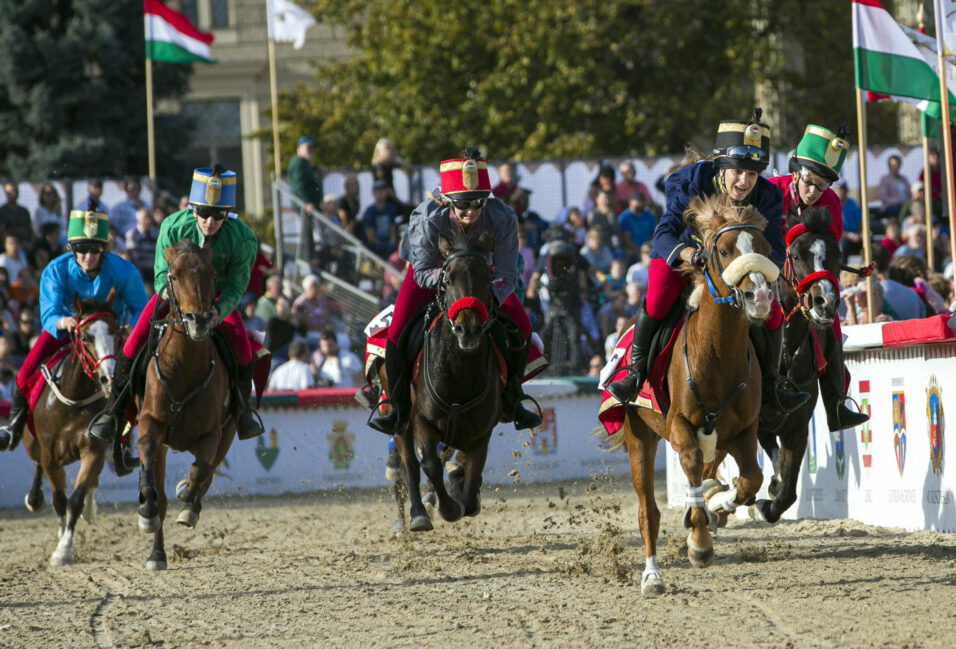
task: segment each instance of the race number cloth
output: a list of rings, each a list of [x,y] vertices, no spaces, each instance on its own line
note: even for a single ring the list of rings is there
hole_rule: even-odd
[[[600,373],[599,387],[602,391],[602,402],[597,416],[610,436],[619,430],[623,423],[626,411],[622,404],[604,389],[607,384],[624,378],[627,373],[626,367],[630,362],[630,350],[633,337],[633,325],[621,335],[610,359]],[[647,408],[660,413],[665,412],[670,405],[669,394],[666,383],[666,379],[675,344],[687,318],[686,314],[681,317],[664,346],[653,361],[648,378],[641,387],[637,395],[630,405]]]

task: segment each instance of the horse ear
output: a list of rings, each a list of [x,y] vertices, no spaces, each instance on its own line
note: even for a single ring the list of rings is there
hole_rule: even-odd
[[[81,315],[82,308],[79,296],[77,292],[73,292],[73,308],[74,314],[78,317]]]
[[[440,254],[443,258],[447,257],[450,253],[452,249],[452,243],[448,239],[443,236],[439,236],[438,245]]]
[[[171,263],[174,258],[176,253],[174,248],[167,245],[164,249],[164,257],[167,263],[168,264],[172,264]]]
[[[796,225],[801,222],[798,214],[793,209],[789,209],[787,213],[785,219],[785,224],[787,231]]]
[[[112,287],[109,292],[105,301],[105,303],[108,307],[112,308],[115,301],[116,295],[116,291],[115,287]]]

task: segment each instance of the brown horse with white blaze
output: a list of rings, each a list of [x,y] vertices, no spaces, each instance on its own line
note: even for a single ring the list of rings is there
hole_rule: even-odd
[[[697,305],[684,324],[666,375],[671,401],[666,416],[649,409],[628,406],[623,426],[614,435],[611,446],[628,448],[632,481],[640,502],[639,523],[646,554],[646,564],[641,583],[642,595],[655,595],[665,591],[655,554],[661,516],[654,497],[654,461],[659,437],[668,440],[679,457],[688,482],[683,525],[690,530],[687,540],[689,561],[697,567],[711,566],[714,556],[712,532],[728,514],[754,497],[763,480],[757,459],[757,427],[761,396],[761,373],[747,330],[751,323],[761,323],[769,316],[774,297],[768,283],[776,279],[778,269],[769,258],[770,246],[762,234],[767,221],[752,207],[735,207],[726,196],[692,199],[684,218],[701,235],[707,263],[703,270],[692,269],[697,286],[688,303]],[[735,490],[704,495],[704,473],[713,470],[717,450],[732,454],[741,471]]]
[[[164,290],[170,305],[170,313],[166,320],[156,324],[162,332],[156,350],[148,362],[145,389],[139,400],[139,432],[138,449],[141,462],[139,497],[139,526],[142,531],[154,534],[153,548],[147,562],[147,569],[160,570],[167,568],[162,526],[168,507],[164,488],[166,453],[168,449],[191,453],[195,458],[187,479],[177,485],[176,494],[186,505],[176,522],[191,528],[198,522],[202,498],[210,486],[214,471],[228,452],[236,432],[236,423],[229,409],[229,378],[224,364],[210,336],[216,324],[214,307],[216,275],[212,265],[210,250],[185,239],[163,250],[169,266]]]
[[[118,318],[112,309],[116,293],[112,289],[104,302],[74,297],[73,310],[77,320],[76,330],[70,332],[73,351],[65,357],[59,370],[45,375],[46,382],[32,411],[34,435],[27,433],[23,439],[26,454],[35,464],[34,480],[25,500],[28,509],[35,512],[43,506],[42,476],[46,475],[53,491],[53,507],[59,519],[59,542],[50,559],[51,566],[62,566],[74,562],[73,543],[75,527],[81,514],[90,521],[95,514],[94,494],[105,460],[109,444],[85,436],[85,431],[91,419],[100,409],[112,386],[115,351],[121,343],[121,331]],[[79,459],[81,463],[72,495],[67,500],[65,467]]]

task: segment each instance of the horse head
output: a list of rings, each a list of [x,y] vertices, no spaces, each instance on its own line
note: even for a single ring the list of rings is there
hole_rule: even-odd
[[[440,274],[438,289],[438,299],[440,307],[447,318],[461,350],[465,352],[472,352],[478,350],[488,330],[488,323],[494,307],[492,288],[492,273],[488,260],[493,246],[487,235],[483,235],[476,241],[470,242],[462,235],[456,235],[451,241],[440,237],[439,249],[444,261]]]
[[[75,292],[73,298],[73,309],[77,322],[73,339],[74,354],[78,356],[87,375],[99,382],[105,395],[109,396],[112,389],[116,361],[115,354],[120,342],[120,329],[119,320],[112,308],[116,297],[116,292],[114,287],[109,293],[104,303],[91,298],[81,299]]]
[[[840,300],[838,278],[841,254],[832,222],[832,217],[827,207],[812,207],[802,211],[801,215],[791,212],[787,215],[786,226],[787,259],[785,269],[785,279],[797,295],[799,302],[806,308],[810,318],[819,327],[830,327],[836,317]]]
[[[180,321],[188,337],[195,341],[202,341],[209,337],[213,327],[216,313],[214,306],[215,294],[215,272],[212,265],[211,251],[209,247],[200,247],[190,240],[182,239],[174,247],[164,247],[164,256],[168,264],[165,288],[176,320]]]
[[[706,266],[696,281],[705,283],[717,303],[727,303],[743,309],[751,322],[761,322],[769,316],[774,296],[769,284],[777,278],[779,271],[769,257],[771,248],[763,234],[767,221],[753,206],[737,206],[725,195],[706,197],[696,197],[689,203],[684,219],[702,235]],[[723,284],[730,295],[723,296],[717,284]]]

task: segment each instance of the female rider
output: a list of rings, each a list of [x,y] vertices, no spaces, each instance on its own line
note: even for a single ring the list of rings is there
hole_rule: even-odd
[[[648,375],[648,349],[659,322],[668,314],[686,281],[675,267],[686,261],[704,268],[707,263],[699,234],[684,223],[684,212],[692,197],[726,194],[737,204],[752,204],[768,221],[764,234],[772,249],[772,259],[779,264],[783,263],[785,253],[781,227],[782,201],[780,191],[759,174],[769,163],[770,129],[759,121],[762,111],[757,107],[750,121],[723,121],[719,124],[713,160],[701,160],[672,173],[665,181],[666,209],[654,233],[646,296],[636,318],[628,375],[606,386],[607,391],[622,403],[630,403]],[[755,344],[763,378],[761,417],[777,417],[796,408],[810,398],[807,393],[789,391],[779,380],[779,363],[783,332],[781,327],[783,314],[775,299],[770,316],[766,322],[767,342]],[[758,332],[751,328],[752,337]]]
[[[385,363],[391,407],[387,415],[375,417],[369,423],[376,430],[391,435],[400,421],[404,421],[410,410],[410,363],[401,360],[397,344],[404,327],[435,297],[442,264],[438,247],[439,235],[448,238],[457,233],[463,233],[472,241],[487,233],[495,244],[490,260],[494,270],[492,289],[501,314],[507,316],[519,332],[524,344],[503,349],[508,376],[502,397],[504,421],[513,420],[517,430],[541,425],[541,417],[520,405],[524,396],[521,386],[531,333],[530,319],[514,293],[517,275],[518,245],[517,235],[518,223],[514,211],[499,199],[490,196],[491,188],[486,161],[474,147],[463,151],[463,158],[443,161],[440,167],[441,186],[411,213],[408,231],[402,242],[399,256],[411,265],[411,271],[406,274],[398,294],[387,336]]]
[[[770,182],[780,189],[783,195],[783,218],[793,210],[799,215],[804,209],[816,205],[828,208],[832,218],[832,229],[838,243],[843,234],[841,201],[829,185],[839,180],[839,172],[848,152],[848,145],[845,139],[845,126],[841,126],[836,133],[822,127],[809,124],[789,163],[791,174],[771,178]],[[839,319],[835,319],[833,327],[835,340],[834,355],[827,364],[827,369],[819,377],[821,393],[830,430],[836,431],[861,425],[870,419],[868,415],[850,410],[844,404],[846,400],[846,373],[843,359],[842,340]]]
[[[71,210],[68,226],[68,251],[50,262],[41,275],[39,293],[40,313],[43,330],[27,355],[17,375],[17,389],[13,394],[9,424],[0,429],[0,450],[13,450],[20,441],[28,412],[27,398],[22,392],[25,383],[49,357],[69,342],[68,334],[77,327],[77,318],[73,312],[74,294],[81,299],[92,298],[104,303],[111,289],[117,290],[112,308],[122,324],[128,311],[127,323],[136,321],[148,300],[139,271],[132,263],[106,251],[109,234],[108,214],[97,211],[98,205],[96,199],[91,199],[90,210]],[[118,473],[131,470],[137,462],[123,452],[127,467],[116,467]]]
[[[262,434],[263,428],[250,403],[254,358],[238,306],[249,280],[257,252],[258,241],[252,230],[229,211],[235,207],[237,175],[217,164],[212,168],[199,168],[194,170],[188,208],[173,213],[162,222],[157,241],[154,268],[156,294],[150,299],[117,359],[113,390],[106,408],[95,417],[87,434],[98,439],[111,440],[116,433],[120,416],[125,409],[132,361],[148,338],[154,312],[164,313],[168,306],[156,306],[165,285],[168,267],[163,248],[173,246],[180,240],[189,239],[201,247],[210,246],[212,262],[216,277],[215,326],[226,336],[236,357],[239,407],[236,435],[242,440]]]

